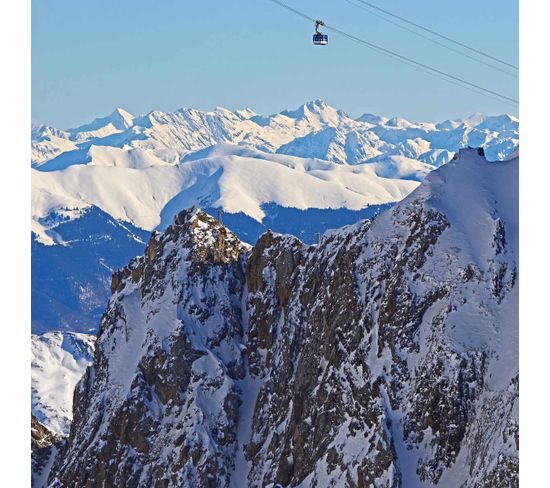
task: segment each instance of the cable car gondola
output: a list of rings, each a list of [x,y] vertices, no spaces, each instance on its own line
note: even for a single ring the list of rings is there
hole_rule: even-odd
[[[328,35],[324,34],[319,31],[319,27],[325,25],[323,21],[319,20],[315,20],[315,33],[313,36],[313,44],[316,45],[327,45],[328,43]]]

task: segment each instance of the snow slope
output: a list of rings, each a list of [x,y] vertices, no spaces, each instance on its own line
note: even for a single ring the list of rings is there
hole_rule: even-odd
[[[49,332],[44,334],[31,336],[31,395],[32,413],[42,424],[55,433],[68,436],[69,427],[73,417],[72,410],[73,394],[75,386],[93,360],[93,353],[96,336],[66,332]]]
[[[177,164],[168,164],[139,149],[124,151],[118,148],[92,146],[88,149],[83,163],[52,170],[32,169],[32,214],[33,230],[42,243],[55,244],[55,239],[48,231],[47,216],[60,211],[77,217],[82,209],[95,206],[117,219],[129,222],[142,229],[151,230],[170,221],[179,210],[196,204],[205,207],[219,207],[229,213],[242,212],[260,223],[265,215],[261,207],[268,202],[299,209],[318,208],[345,208],[355,210],[369,206],[399,201],[418,185],[419,175],[425,175],[431,168],[427,164],[405,159],[394,159],[386,165],[382,162],[358,165],[340,165],[333,162],[266,153],[227,145],[215,147],[208,152],[198,152]],[[206,156],[201,159],[189,160],[197,156]],[[53,161],[42,166],[46,169]]]

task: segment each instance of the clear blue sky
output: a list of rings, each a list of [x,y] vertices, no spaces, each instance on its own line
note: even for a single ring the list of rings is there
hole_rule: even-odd
[[[271,113],[295,107],[308,100],[320,98],[354,116],[367,112],[389,116],[397,115],[413,120],[435,121],[468,115],[474,112],[517,114],[517,108],[458,87],[372,51],[334,33],[328,47],[316,47],[311,44],[312,24],[266,0],[167,0],[163,1],[125,0],[32,0],[32,121],[68,128],[107,114],[119,106],[139,115],[153,109],[171,111],[183,107],[207,109],[222,106],[232,109],[249,107],[260,113]],[[517,78],[511,77],[455,54],[383,21],[343,0],[285,0],[288,4],[345,31],[517,99]],[[518,0],[369,0],[382,7],[516,64],[518,60]]]

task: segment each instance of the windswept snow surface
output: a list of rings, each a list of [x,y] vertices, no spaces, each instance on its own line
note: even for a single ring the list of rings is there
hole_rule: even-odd
[[[76,385],[93,359],[95,336],[68,332],[49,332],[44,334],[31,336],[31,393],[32,413],[49,429],[57,434],[68,435],[69,428],[73,417],[72,411],[73,393]]]

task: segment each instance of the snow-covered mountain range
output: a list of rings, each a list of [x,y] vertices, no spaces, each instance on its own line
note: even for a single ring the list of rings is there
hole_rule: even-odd
[[[196,205],[215,215],[221,209],[224,222],[243,240],[252,244],[267,228],[295,235],[305,242],[314,242],[318,233],[372,216],[410,194],[431,170],[449,161],[459,148],[483,146],[489,160],[505,159],[518,148],[519,120],[509,115],[491,116],[475,115],[470,118],[439,123],[413,123],[400,118],[389,119],[368,114],[355,119],[317,99],[298,108],[267,116],[259,115],[248,109],[232,111],[221,108],[210,111],[183,109],[170,113],[156,111],[136,117],[121,109],[80,127],[64,130],[46,126],[32,126],[33,327],[35,332],[59,329],[87,331],[96,329],[101,307],[107,297],[110,273],[141,251],[150,231],[164,229],[181,209]]]
[[[252,248],[214,218],[196,209],[181,211],[163,232],[153,232],[144,253],[112,276],[110,301],[101,322],[93,364],[75,390],[74,419],[67,441],[54,441],[37,475],[55,486],[240,486],[450,487],[454,488],[509,487],[518,486],[518,278],[518,158],[496,163],[487,162],[478,150],[463,150],[455,159],[429,174],[415,191],[371,221],[362,221],[325,234],[317,245],[306,245],[293,236],[265,233]]]
[[[43,243],[52,244],[56,242],[55,232],[48,232],[55,223],[46,218],[56,211],[65,218],[77,217],[83,209],[95,206],[117,219],[129,222],[142,229],[152,230],[160,224],[170,222],[173,215],[164,215],[165,207],[176,199],[184,203],[194,202],[206,207],[220,207],[229,213],[242,212],[258,222],[266,216],[261,205],[268,203],[294,208],[363,208],[368,205],[398,201],[411,191],[428,172],[446,162],[462,147],[484,147],[489,160],[507,158],[518,146],[519,121],[511,116],[484,117],[478,114],[464,120],[443,122],[439,124],[412,123],[400,118],[389,119],[365,115],[356,120],[316,99],[295,110],[262,117],[247,109],[232,112],[221,107],[211,112],[188,109],[167,113],[156,111],[136,118],[121,109],[83,126],[63,131],[48,127],[33,127],[32,138],[33,190],[33,230]]]

